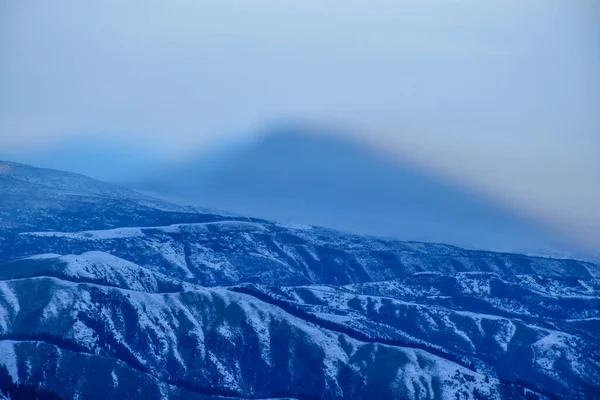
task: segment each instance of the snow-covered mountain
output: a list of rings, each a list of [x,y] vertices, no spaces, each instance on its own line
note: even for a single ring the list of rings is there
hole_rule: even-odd
[[[0,161],[0,230],[18,231],[55,229],[59,228],[64,230],[103,229],[114,227],[151,224],[167,224],[182,221],[186,222],[216,220],[222,218],[213,212],[207,213],[196,207],[184,207],[150,197],[116,185],[106,183],[77,174],[37,168],[31,166],[4,161]]]
[[[312,226],[289,225],[177,206],[77,175],[0,162],[0,392],[9,398],[62,398],[97,399],[350,398],[431,399],[592,398],[600,396],[600,266],[586,262],[463,249],[448,245],[399,241],[349,234]]]

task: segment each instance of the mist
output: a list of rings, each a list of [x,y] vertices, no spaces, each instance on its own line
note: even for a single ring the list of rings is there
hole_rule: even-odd
[[[3,4],[0,16],[0,89],[0,158],[71,171],[118,183],[147,181],[149,176],[206,158],[222,165],[246,145],[260,139],[265,127],[279,120],[307,121],[340,126],[336,134],[378,149],[377,155],[401,164],[407,161],[427,174],[495,203],[589,249],[600,243],[600,115],[599,5],[592,1],[478,2],[474,1],[402,3],[381,0],[368,5],[357,2],[304,2],[286,6],[267,0],[241,4],[230,2],[89,1],[81,2],[63,0],[51,3],[36,1]]]

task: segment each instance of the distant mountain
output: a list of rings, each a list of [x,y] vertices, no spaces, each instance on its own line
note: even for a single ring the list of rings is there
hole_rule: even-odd
[[[0,161],[0,230],[20,231],[25,230],[43,230],[60,228],[66,230],[99,229],[115,227],[126,225],[147,224],[153,225],[183,221],[213,219],[215,213],[207,214],[199,212],[200,208],[181,206],[144,195],[126,188],[100,181],[77,174],[33,167],[28,165],[4,161]],[[156,211],[168,211],[168,213],[160,213]]]
[[[261,139],[242,148],[222,153],[220,161],[200,159],[195,163],[180,166],[167,173],[158,173],[136,186],[165,197],[183,202],[228,210],[246,215],[292,223],[308,223],[356,233],[394,237],[399,239],[448,243],[471,248],[536,252],[559,247],[560,238],[526,218],[446,181],[402,160],[390,160],[372,149],[332,132],[302,125],[280,125],[266,132]]]
[[[0,229],[0,398],[189,399],[291,398],[296,399],[514,399],[597,398],[600,394],[600,328],[600,266],[586,262],[463,249],[447,245],[399,241],[350,234],[306,225],[291,225],[176,206],[82,176],[4,162],[1,166],[0,195],[4,222]]]

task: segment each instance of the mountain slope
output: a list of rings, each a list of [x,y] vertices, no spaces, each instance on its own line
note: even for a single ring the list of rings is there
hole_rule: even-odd
[[[13,203],[4,203],[6,224],[0,231],[0,371],[0,394],[19,386],[66,398],[114,399],[333,398],[447,399],[594,398],[600,394],[600,354],[596,345],[600,339],[600,266],[593,263],[463,249],[448,245],[399,241],[348,234],[319,227],[280,224],[261,220],[200,211],[159,202],[127,190],[101,185],[86,178],[31,168],[25,177],[12,173],[0,182],[0,193],[9,193]],[[102,207],[86,206],[93,197]],[[70,219],[64,216],[75,207]]]
[[[14,294],[17,300],[12,306],[25,310],[3,320],[4,340],[23,341],[38,341],[54,345],[56,348],[112,358],[163,383],[190,389],[200,394],[223,394],[235,396],[251,393],[263,397],[286,395],[300,398],[323,397],[354,397],[358,389],[363,396],[391,397],[394,385],[399,392],[407,392],[414,383],[419,384],[419,375],[428,376],[430,381],[420,388],[430,397],[442,397],[444,392],[453,392],[457,387],[472,391],[476,387],[494,392],[498,390],[499,382],[484,383],[484,376],[425,352],[396,346],[383,346],[362,342],[320,328],[288,314],[276,307],[244,295],[222,289],[201,289],[183,293],[153,294],[60,281],[53,278],[39,278],[3,283],[3,292]],[[19,363],[27,364],[31,356],[26,352],[17,355],[17,368],[21,379]],[[462,375],[475,379],[471,385],[459,385]],[[411,364],[420,365],[414,373],[405,367]],[[31,304],[44,305],[36,309]],[[388,371],[384,376],[378,370]]]
[[[103,229],[122,226],[167,224],[178,222],[206,221],[219,220],[220,216],[214,213],[199,212],[197,208],[180,206],[144,195],[134,191],[76,174],[46,169],[41,169],[22,164],[0,161],[0,230],[20,231],[60,229],[64,230]]]
[[[323,283],[336,285],[393,279],[424,271],[450,274],[467,271],[479,271],[506,274],[535,274],[547,276],[567,276],[588,278],[600,276],[600,268],[595,264],[580,261],[551,259],[504,253],[466,250],[451,246],[412,242],[404,242],[346,234],[321,228],[305,227],[298,228],[267,222],[232,220],[223,220],[214,222],[169,225],[162,227],[134,227],[78,232],[24,232],[4,237],[4,243],[0,242],[0,261],[7,261],[40,253],[68,254],[74,247],[80,251],[102,251],[171,276],[206,286],[232,285],[245,282],[261,283],[270,285]]]

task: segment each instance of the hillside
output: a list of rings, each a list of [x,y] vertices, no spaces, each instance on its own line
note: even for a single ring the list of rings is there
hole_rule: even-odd
[[[587,262],[463,249],[449,245],[401,241],[349,234],[319,227],[290,225],[181,207],[77,175],[6,163],[0,184],[3,225],[0,231],[0,364],[0,391],[14,393],[18,385],[65,399],[77,398],[94,399],[353,398],[428,399],[591,398],[599,396],[600,266]]]

